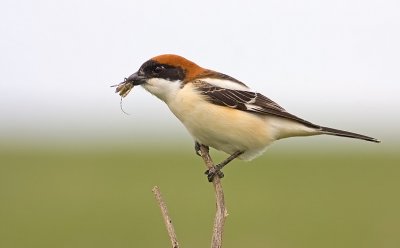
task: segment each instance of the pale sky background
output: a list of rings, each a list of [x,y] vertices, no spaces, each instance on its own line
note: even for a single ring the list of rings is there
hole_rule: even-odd
[[[400,0],[282,1],[170,1],[53,1],[1,0],[0,5],[0,76],[0,139],[24,138],[34,140],[49,138],[55,140],[63,138],[93,140],[111,137],[134,139],[142,137],[166,137],[172,134],[189,140],[187,133],[163,103],[140,88],[135,88],[122,104],[129,115],[122,113],[119,106],[119,98],[109,86],[120,82],[139,68],[141,64],[153,56],[165,53],[177,53],[203,66],[231,75],[274,100],[290,112],[315,123],[362,133],[384,139],[399,138],[400,79]]]

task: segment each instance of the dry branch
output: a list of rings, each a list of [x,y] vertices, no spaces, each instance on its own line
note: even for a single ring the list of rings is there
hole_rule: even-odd
[[[162,198],[161,193],[158,186],[154,186],[152,190],[159,205],[161,210],[165,225],[167,229],[168,234],[170,238],[172,246],[172,248],[179,248],[179,244],[177,240],[176,234],[173,226],[172,221],[168,213],[167,207],[165,203]]]
[[[222,247],[222,242],[225,220],[228,215],[225,205],[224,194],[220,178],[216,175],[213,179],[213,184],[216,196],[216,213],[214,221],[213,232],[211,244],[211,248],[218,248]],[[207,168],[210,169],[214,167],[214,164],[209,154],[208,148],[202,145],[200,147],[201,155]]]
[[[214,187],[216,198],[216,211],[213,228],[213,233],[211,243],[211,248],[222,248],[222,242],[225,220],[228,215],[225,206],[224,194],[220,178],[216,175],[213,179],[212,183]],[[172,224],[172,220],[169,216],[166,205],[162,198],[161,193],[158,187],[154,185],[153,191],[161,210],[162,214],[171,242],[173,248],[179,248],[179,244],[177,240],[174,228]],[[208,147],[201,145],[200,148],[201,156],[208,170],[214,169],[214,164],[209,154]]]

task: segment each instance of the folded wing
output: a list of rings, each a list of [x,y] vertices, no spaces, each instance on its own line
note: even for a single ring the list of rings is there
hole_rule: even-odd
[[[206,100],[214,104],[252,113],[266,115],[272,115],[292,120],[303,124],[309,127],[318,129],[321,127],[289,113],[286,110],[276,103],[262,94],[250,91],[246,91],[230,89],[223,88],[212,85],[204,81],[198,81],[196,85],[200,93],[205,96]]]

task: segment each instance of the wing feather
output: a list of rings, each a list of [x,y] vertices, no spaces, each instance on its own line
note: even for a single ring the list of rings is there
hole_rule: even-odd
[[[310,127],[315,128],[320,128],[320,126],[314,124],[289,113],[286,110],[276,103],[262,94],[250,91],[246,91],[229,89],[219,87],[209,84],[204,80],[196,80],[195,85],[201,94],[205,96],[208,101],[214,104],[228,107],[252,113],[264,115],[272,115],[296,121]]]

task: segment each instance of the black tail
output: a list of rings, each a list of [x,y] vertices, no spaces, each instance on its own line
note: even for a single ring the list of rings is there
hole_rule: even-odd
[[[327,127],[321,127],[320,131],[324,134],[333,135],[339,136],[352,138],[365,140],[368,141],[378,143],[382,142],[381,141],[377,139],[363,135],[346,131],[335,129]]]

